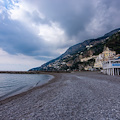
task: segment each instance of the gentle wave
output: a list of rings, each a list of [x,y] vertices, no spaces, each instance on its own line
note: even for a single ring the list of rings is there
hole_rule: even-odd
[[[51,79],[53,78],[53,76],[44,74],[0,74],[0,100],[13,95],[20,93],[36,86],[45,84],[46,83]]]

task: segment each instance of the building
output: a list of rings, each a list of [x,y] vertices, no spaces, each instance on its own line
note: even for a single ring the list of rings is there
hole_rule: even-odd
[[[81,62],[85,62],[91,59],[95,59],[96,57],[97,56],[93,56],[89,57],[86,57],[81,59],[80,58]]]
[[[73,63],[72,59],[71,61],[69,61],[65,64],[69,67],[72,67]]]
[[[96,59],[95,60],[94,68],[95,68],[99,69],[103,67],[102,65],[104,64],[101,64],[105,61],[111,60],[115,58],[116,54],[116,52],[115,51],[111,51],[108,47],[104,47],[104,49],[102,53],[98,55]]]
[[[116,54],[116,52],[115,51],[111,51],[108,47],[104,47],[104,51],[102,53],[103,61],[107,61],[114,58]]]
[[[87,45],[86,47],[88,51],[92,46],[93,48],[93,45],[92,45]]]
[[[103,56],[102,54],[99,54],[95,60],[94,68],[101,69],[102,68]]]
[[[103,64],[103,71],[101,71],[105,74],[112,75],[114,76],[115,75],[120,75],[120,59],[115,59],[117,60],[112,60],[104,61]]]

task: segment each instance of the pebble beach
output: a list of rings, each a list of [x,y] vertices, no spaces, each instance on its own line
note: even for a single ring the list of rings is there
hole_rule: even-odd
[[[5,99],[0,101],[0,120],[120,120],[120,76],[111,76],[105,75],[99,72],[76,72],[74,73],[52,73],[50,74],[54,76],[54,79],[53,79],[46,84],[39,86],[27,91],[22,93]]]

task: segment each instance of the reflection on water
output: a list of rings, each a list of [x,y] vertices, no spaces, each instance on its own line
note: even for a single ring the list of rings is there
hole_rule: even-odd
[[[16,94],[29,89],[38,85],[41,85],[48,82],[49,80],[53,78],[54,77],[50,75],[38,74],[0,74],[0,98],[6,97],[12,95],[12,94]]]

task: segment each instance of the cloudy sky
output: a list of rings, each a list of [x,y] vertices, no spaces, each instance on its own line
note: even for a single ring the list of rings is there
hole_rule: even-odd
[[[36,67],[52,59],[57,57],[65,51],[69,47],[75,44],[83,41],[87,39],[99,37],[112,30],[120,27],[120,0],[0,0],[0,70],[27,70],[33,67]]]

